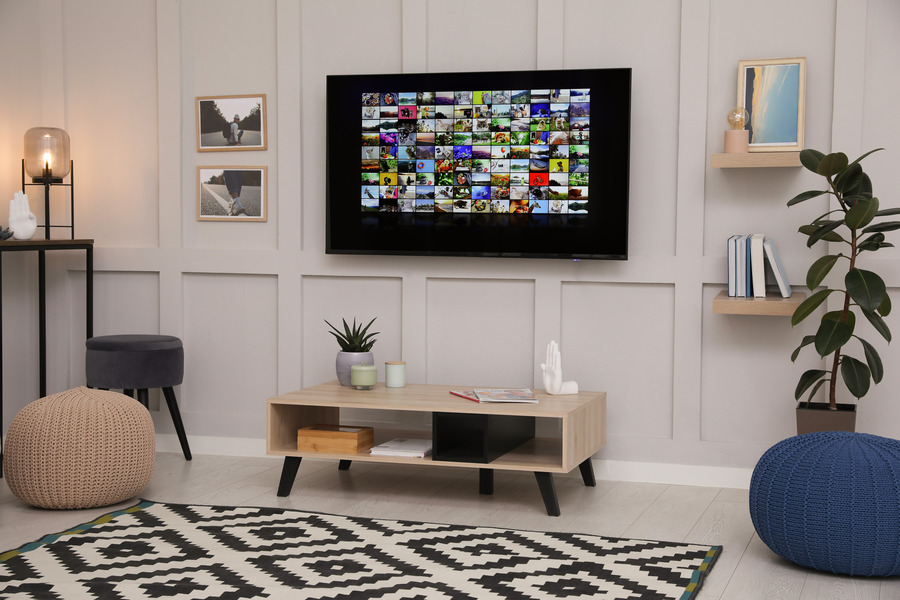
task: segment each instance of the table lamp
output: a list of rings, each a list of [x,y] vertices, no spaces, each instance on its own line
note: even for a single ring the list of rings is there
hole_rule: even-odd
[[[55,185],[62,185],[73,188],[72,180],[67,184],[63,183],[64,178],[72,172],[73,163],[70,157],[70,138],[65,130],[51,127],[35,127],[26,131],[24,138],[24,151],[22,181],[24,189],[26,172],[31,178],[31,185],[43,185],[45,200],[44,225],[46,239],[50,240],[50,186]],[[70,227],[74,239],[74,189],[72,189],[71,198],[72,219],[71,224],[63,227]]]
[[[743,106],[738,106],[733,108],[728,112],[727,119],[730,129],[725,131],[724,144],[724,153],[745,153],[749,151],[749,130],[744,128],[748,124],[749,118],[749,113]]]

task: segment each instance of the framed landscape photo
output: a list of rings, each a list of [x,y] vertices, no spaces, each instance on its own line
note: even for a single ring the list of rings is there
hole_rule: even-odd
[[[196,98],[197,124],[197,147],[200,152],[218,151],[267,150],[266,119],[266,94],[258,95],[207,96]]]
[[[197,177],[198,182],[197,197],[197,219],[201,221],[256,221],[265,222],[267,218],[267,167],[227,166],[199,166]]]
[[[751,60],[739,60],[738,77],[738,104],[748,111],[749,148],[750,152],[798,151],[803,149],[806,62],[806,58],[785,58],[783,59]]]

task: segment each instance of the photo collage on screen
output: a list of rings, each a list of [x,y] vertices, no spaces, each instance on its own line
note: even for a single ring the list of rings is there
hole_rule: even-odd
[[[588,208],[590,117],[590,88],[564,89],[492,90],[417,92],[368,92],[362,94],[361,121],[361,208],[363,212],[587,214]]]

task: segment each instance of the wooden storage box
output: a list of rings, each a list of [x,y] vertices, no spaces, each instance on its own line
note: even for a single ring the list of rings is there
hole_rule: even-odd
[[[314,452],[354,454],[367,451],[373,446],[373,427],[365,427],[328,425],[313,425],[298,429],[298,451],[310,451]]]

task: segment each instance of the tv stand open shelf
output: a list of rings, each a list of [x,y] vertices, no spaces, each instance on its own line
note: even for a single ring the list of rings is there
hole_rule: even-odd
[[[267,402],[267,454],[285,457],[277,495],[289,496],[301,459],[305,457],[339,460],[339,469],[348,469],[352,461],[472,468],[479,468],[479,490],[485,495],[493,492],[493,470],[534,471],[548,515],[560,515],[552,474],[569,472],[579,467],[585,485],[594,486],[591,456],[605,444],[605,392],[583,392],[573,395],[553,396],[537,391],[539,403],[476,403],[450,394],[450,389],[465,389],[466,386],[411,384],[403,388],[387,388],[380,382],[373,390],[357,390],[334,381],[269,398]],[[297,450],[297,430],[304,426],[321,424],[340,425],[368,425],[356,418],[351,422],[341,415],[343,409],[365,409],[377,411],[425,412],[434,415],[458,415],[479,418],[532,418],[542,421],[551,421],[555,426],[540,428],[559,432],[558,436],[534,437],[488,462],[471,462],[467,460],[437,460],[433,457],[415,458],[388,456],[373,456],[366,451],[355,453],[323,453]],[[396,437],[431,437],[430,431],[402,432],[375,427],[375,445]],[[452,435],[453,431],[445,429],[441,435]]]

